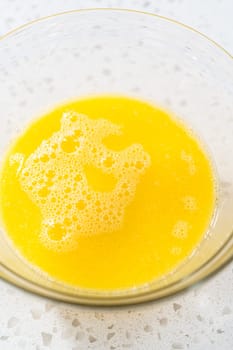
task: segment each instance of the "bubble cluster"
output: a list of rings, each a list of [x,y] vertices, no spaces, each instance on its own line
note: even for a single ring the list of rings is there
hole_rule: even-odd
[[[181,153],[181,160],[185,161],[187,163],[188,167],[188,168],[190,175],[195,175],[197,170],[195,162],[192,156],[193,155],[188,154],[185,150],[182,150]]]
[[[112,135],[121,135],[122,131],[120,127],[104,119],[93,120],[86,116],[71,112],[67,112],[62,115],[60,131],[56,132],[47,140],[43,140],[36,150],[26,159],[22,160],[22,154],[16,154],[12,155],[12,161],[20,160],[20,170],[18,176],[22,188],[40,209],[42,215],[41,240],[49,249],[67,251],[74,249],[77,243],[76,237],[81,234],[90,235],[115,231],[121,227],[124,217],[125,209],[133,199],[140,177],[150,165],[150,156],[144,150],[141,144],[134,144],[120,151],[109,150],[102,142],[105,137]],[[114,188],[110,191],[97,191],[92,188],[88,180],[85,170],[88,165],[100,170],[105,174],[113,176],[116,181]]]
[[[179,256],[182,252],[182,248],[178,246],[173,246],[175,247],[172,247],[170,251],[172,255]]]
[[[185,209],[191,212],[194,211],[196,211],[198,207],[197,205],[197,201],[195,197],[191,196],[184,196],[182,199],[184,205],[184,209]]]
[[[177,221],[173,228],[172,233],[172,235],[179,239],[184,239],[188,236],[189,226],[188,222],[180,220],[181,221]]]

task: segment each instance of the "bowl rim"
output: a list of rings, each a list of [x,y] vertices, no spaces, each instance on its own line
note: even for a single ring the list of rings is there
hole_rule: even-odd
[[[181,278],[176,281],[156,289],[152,288],[148,290],[139,289],[137,293],[130,294],[129,289],[123,294],[113,295],[101,294],[100,290],[97,295],[88,294],[80,291],[76,294],[55,290],[47,286],[43,286],[27,278],[23,277],[0,261],[0,275],[5,281],[34,294],[48,298],[65,302],[85,305],[104,306],[131,305],[169,297],[200,282],[207,280],[227,266],[233,257],[233,230],[227,239],[224,243],[211,257],[192,272]],[[124,8],[116,8],[94,7],[92,8],[84,8],[65,11],[42,17],[28,22],[13,29],[0,37],[0,45],[4,40],[25,29],[29,29],[36,24],[58,17],[73,14],[95,12],[114,12],[131,13],[153,17],[164,21],[179,27],[187,31],[191,32],[204,39],[227,56],[228,58],[233,60],[233,55],[214,40],[190,26],[164,16],[144,11]],[[224,254],[223,259],[216,263],[215,261],[224,250],[227,250]],[[212,262],[215,262],[216,265],[211,269]],[[203,270],[205,275],[198,276]],[[210,267],[210,271],[205,271]],[[160,292],[158,296],[155,295]]]
[[[39,18],[29,21],[21,25],[15,27],[15,28],[0,36],[0,42],[5,39],[25,28],[31,27],[32,25],[51,19],[69,14],[78,13],[85,13],[97,11],[98,12],[104,11],[108,12],[112,12],[116,11],[117,12],[130,13],[141,14],[161,19],[170,23],[172,23],[189,31],[193,32],[197,34],[211,43],[230,57],[229,58],[233,59],[233,55],[226,49],[216,41],[205,34],[198,30],[193,27],[171,18],[150,12],[133,9],[126,8],[108,7],[110,8],[102,7],[92,7],[90,8],[86,8],[70,10],[59,12],[51,15],[43,16]]]

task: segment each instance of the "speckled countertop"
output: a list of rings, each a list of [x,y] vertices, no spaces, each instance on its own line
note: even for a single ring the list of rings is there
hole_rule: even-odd
[[[78,350],[96,349],[101,350],[127,349],[140,350],[174,349],[209,350],[233,350],[233,265],[231,264],[215,277],[183,293],[165,300],[138,306],[110,309],[90,308],[65,304],[51,301],[32,295],[0,281],[0,350],[7,350],[20,349],[33,350],[61,349]],[[233,53],[233,26],[232,22],[233,6],[233,0],[162,0],[158,1],[128,0],[68,0],[64,1],[46,0],[0,0],[0,35],[26,22],[39,17],[67,10],[88,7],[119,7],[139,9],[152,12],[172,18],[192,26],[208,35],[226,48],[229,52]]]

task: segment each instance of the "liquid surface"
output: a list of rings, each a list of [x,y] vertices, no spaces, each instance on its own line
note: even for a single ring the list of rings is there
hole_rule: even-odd
[[[84,99],[59,107],[35,121],[13,144],[4,162],[1,177],[1,215],[6,232],[16,248],[29,263],[45,272],[51,277],[61,282],[85,288],[104,289],[115,289],[137,286],[162,276],[177,267],[195,248],[202,238],[209,225],[213,213],[215,202],[214,179],[210,162],[200,144],[184,126],[166,113],[147,103],[130,98],[103,96]]]

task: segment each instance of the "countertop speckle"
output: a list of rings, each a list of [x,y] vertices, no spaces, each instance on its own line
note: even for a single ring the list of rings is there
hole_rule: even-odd
[[[145,350],[163,350],[183,349],[200,350],[204,349],[219,350],[232,350],[233,343],[233,265],[231,264],[221,272],[214,277],[178,295],[159,301],[132,307],[112,308],[93,308],[70,305],[45,299],[20,290],[0,280],[0,350],[20,349],[32,350],[61,350],[65,349],[74,350],[85,350],[89,349],[106,350],[122,349]],[[40,17],[64,11],[81,8],[100,7],[114,7],[131,8],[155,13],[175,19],[199,30],[216,41],[231,53],[233,53],[233,26],[232,22],[233,0],[162,0],[158,1],[128,0],[68,0],[64,1],[30,0],[0,0],[0,35],[24,23]]]

